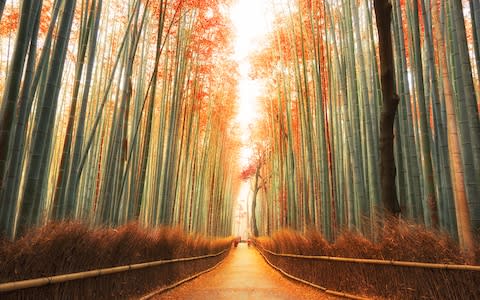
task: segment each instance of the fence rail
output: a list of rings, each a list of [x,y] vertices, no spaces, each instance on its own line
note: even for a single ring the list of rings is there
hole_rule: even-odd
[[[224,260],[220,260],[217,264],[210,268],[195,274],[191,276],[180,281],[174,283],[168,286],[163,287],[148,294],[141,297],[139,300],[146,300],[150,299],[156,295],[163,293],[174,288],[194,279],[206,273],[210,272],[219,266],[223,261]]]
[[[132,270],[137,270],[154,267],[162,265],[183,262],[203,259],[220,256],[230,249],[228,248],[215,254],[206,255],[193,257],[181,258],[166,260],[161,260],[149,262],[106,268],[73,273],[53,276],[31,279],[4,283],[0,283],[0,293],[10,292],[22,289],[38,287],[53,284],[61,283],[69,281],[78,280],[95,277],[107,275],[124,272]]]
[[[382,260],[378,259],[365,259],[351,258],[328,256],[315,256],[292,254],[287,254],[277,253],[264,248],[260,245],[255,245],[260,248],[264,251],[274,256],[295,258],[317,260],[331,261],[366,264],[385,265],[422,268],[433,269],[460,270],[467,271],[480,271],[480,266],[470,265],[447,264],[431,263],[412,262],[406,261]]]
[[[343,292],[336,291],[316,284],[295,276],[289,273],[277,266],[272,263],[266,256],[263,252],[264,251],[272,254],[272,252],[256,244],[255,245],[264,259],[270,266],[278,271],[287,277],[302,283],[313,287],[318,289],[328,294],[348,299],[361,300],[367,300],[368,298],[347,293]],[[284,256],[280,254],[276,256]]]
[[[260,243],[256,242],[255,245],[267,262],[286,276],[317,288],[331,294],[353,299],[361,299],[365,297],[378,297],[408,299],[478,299],[478,283],[480,279],[480,266],[476,265],[445,264],[387,260],[305,255],[295,254],[282,254],[264,248]]]

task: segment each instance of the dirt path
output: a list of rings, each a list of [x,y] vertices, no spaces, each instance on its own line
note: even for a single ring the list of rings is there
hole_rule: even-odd
[[[236,249],[234,248],[222,264],[212,271],[165,293],[156,296],[152,299],[206,299],[210,300],[219,299],[233,299],[237,300],[246,299],[327,299],[338,299],[313,288],[288,280],[279,273],[271,268],[254,248],[248,248],[246,244],[242,243]]]

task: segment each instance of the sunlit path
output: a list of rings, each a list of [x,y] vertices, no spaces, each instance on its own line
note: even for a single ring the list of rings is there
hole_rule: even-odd
[[[211,272],[201,276],[198,278],[179,287],[155,297],[153,299],[263,299],[336,299],[325,294],[310,287],[295,283],[285,278],[279,273],[275,271],[267,265],[259,253],[253,248],[248,248],[246,244],[240,243],[237,249],[232,249],[231,253],[221,265]]]

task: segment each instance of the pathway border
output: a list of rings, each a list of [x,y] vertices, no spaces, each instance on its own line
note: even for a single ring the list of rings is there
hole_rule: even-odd
[[[219,256],[230,250],[230,247],[218,253],[194,257],[181,258],[166,260],[161,260],[150,262],[113,267],[74,273],[24,280],[4,283],[0,283],[0,294],[3,293],[10,292],[22,289],[45,286],[47,285],[61,283],[74,280],[78,280],[95,277],[107,275],[129,271],[142,269],[173,263],[185,262]]]
[[[310,282],[294,276],[288,273],[282,269],[276,266],[268,260],[268,259],[259,248],[255,244],[255,249],[259,252],[266,262],[273,268],[278,271],[283,275],[289,278],[302,283],[310,286],[320,290],[327,294],[343,297],[349,299],[361,300],[365,300],[370,299],[365,297],[357,296],[355,295],[328,289]]]
[[[169,290],[179,286],[200,276],[213,270],[218,267],[221,263],[223,263],[225,259],[228,255],[226,257],[222,259],[222,260],[212,267],[206,270],[200,272],[182,280],[172,284],[168,286],[163,287],[152,292],[146,295],[141,297],[139,300],[146,300],[151,298],[156,295],[163,293]]]

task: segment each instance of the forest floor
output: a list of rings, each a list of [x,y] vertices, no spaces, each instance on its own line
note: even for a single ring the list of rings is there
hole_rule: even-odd
[[[244,243],[240,243],[237,248],[233,248],[229,256],[214,270],[180,286],[164,293],[157,295],[153,299],[234,299],[296,299],[338,299],[311,287],[290,280],[284,277],[268,265],[254,247],[249,247]]]

